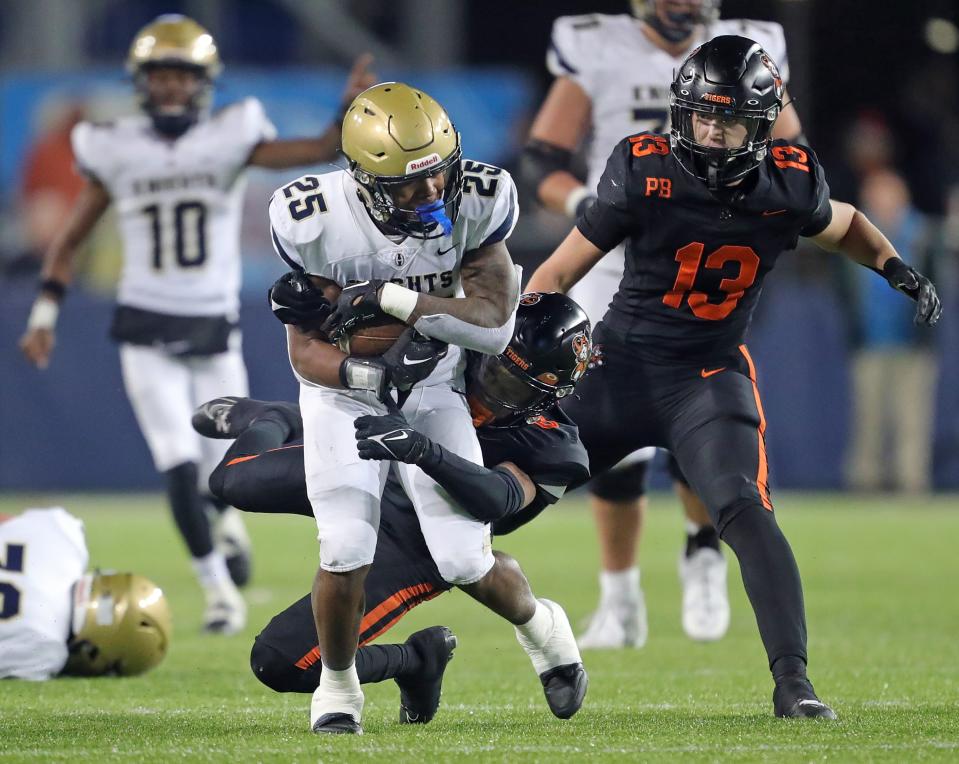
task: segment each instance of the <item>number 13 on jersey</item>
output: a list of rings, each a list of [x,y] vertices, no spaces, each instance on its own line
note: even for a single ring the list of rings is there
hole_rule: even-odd
[[[663,296],[663,303],[669,307],[679,309],[686,300],[694,316],[707,320],[723,320],[733,311],[746,290],[755,280],[760,262],[759,257],[752,248],[744,246],[724,245],[713,251],[706,259],[705,269],[721,269],[730,261],[739,263],[739,272],[735,277],[722,279],[718,288],[727,295],[721,303],[709,303],[707,293],[692,290],[701,262],[705,246],[702,242],[693,242],[677,250],[675,259],[680,265],[673,288]]]

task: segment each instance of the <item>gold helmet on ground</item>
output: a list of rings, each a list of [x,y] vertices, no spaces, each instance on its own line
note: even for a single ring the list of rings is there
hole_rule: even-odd
[[[168,649],[172,630],[172,619],[166,599],[161,589],[144,577],[129,573],[86,574],[77,584],[74,598],[73,635],[69,643],[70,654],[64,673],[86,676],[113,674],[126,676],[144,673],[161,662]]]
[[[167,14],[160,16],[142,29],[135,37],[131,45],[126,65],[128,71],[134,79],[141,107],[152,118],[157,131],[176,137],[183,133],[199,119],[200,113],[209,106],[212,83],[222,70],[218,49],[211,34],[194,20],[179,14]],[[148,89],[147,76],[150,69],[163,67],[184,69],[195,73],[200,81],[198,90],[185,104],[161,105],[154,102]]]
[[[342,148],[350,163],[350,170],[359,187],[360,196],[375,221],[400,233],[418,238],[436,238],[450,233],[458,210],[462,192],[462,181],[460,137],[444,108],[426,93],[403,83],[389,82],[379,84],[359,94],[347,109],[342,126]],[[393,192],[397,187],[420,179],[444,175],[443,199],[411,209],[403,209],[394,202]]]

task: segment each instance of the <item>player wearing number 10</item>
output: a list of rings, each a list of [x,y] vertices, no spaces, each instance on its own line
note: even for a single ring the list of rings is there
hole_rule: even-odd
[[[46,256],[40,293],[20,345],[28,358],[42,368],[50,361],[59,302],[71,277],[75,254],[110,204],[115,205],[125,255],[111,335],[118,343],[125,387],[158,471],[165,473],[173,515],[189,550],[207,599],[206,630],[230,633],[244,626],[245,604],[228,576],[224,555],[213,547],[211,529],[199,488],[224,452],[222,447],[198,437],[190,427],[192,410],[202,401],[225,394],[247,394],[247,380],[236,329],[240,280],[240,213],[245,187],[245,168],[249,165],[280,169],[334,159],[341,131],[337,120],[318,138],[279,141],[259,101],[249,97],[210,114],[211,88],[222,67],[216,44],[206,29],[183,15],[163,15],[142,29],[133,40],[127,63],[143,114],[103,124],[80,123],[71,137],[77,164],[87,180],[69,220]],[[372,82],[368,55],[357,61],[344,93],[344,105]],[[246,538],[234,511],[234,537]]]
[[[644,133],[626,138],[614,149],[598,187],[598,199],[580,218],[569,236],[530,279],[531,291],[566,291],[612,248],[626,241],[626,269],[609,311],[593,335],[604,362],[587,373],[564,410],[579,427],[593,474],[601,473],[637,447],[653,445],[670,449],[694,491],[701,497],[719,534],[736,553],[775,681],[774,704],[777,716],[835,716],[818,698],[806,676],[806,630],[800,577],[792,552],[772,513],[764,443],[765,422],[753,363],[743,341],[765,277],[782,251],[793,248],[801,235],[881,273],[891,285],[917,300],[916,322],[932,325],[940,315],[939,300],[932,284],[902,261],[886,238],[854,206],[830,200],[822,168],[811,150],[769,137],[782,105],[782,82],[775,64],[757,42],[737,36],[721,36],[702,45],[679,68],[671,89],[672,127],[669,135]]]

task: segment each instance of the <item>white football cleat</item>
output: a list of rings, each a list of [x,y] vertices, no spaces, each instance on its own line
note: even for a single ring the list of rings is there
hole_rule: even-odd
[[[230,576],[236,586],[243,587],[249,582],[252,569],[252,544],[240,511],[232,507],[227,507],[221,511],[211,511],[211,529],[215,549],[224,555]]]
[[[648,623],[645,599],[641,588],[637,598],[617,603],[604,603],[592,614],[585,630],[578,638],[579,646],[583,649],[618,649],[628,647],[639,649],[645,645],[648,638]]]
[[[246,624],[247,612],[247,606],[241,594],[231,581],[221,581],[217,585],[204,588],[206,599],[206,607],[203,620],[203,629],[206,633],[225,635],[233,635],[243,630]]]
[[[544,693],[551,712],[560,719],[568,719],[581,708],[588,686],[588,678],[566,613],[558,603],[542,598],[537,601],[551,612],[552,626],[549,634],[541,644],[537,644],[516,629],[517,639],[529,657],[544,689]]]
[[[311,702],[311,712],[310,717],[311,731],[317,734],[363,734],[361,722],[365,699],[363,693],[335,692],[321,686],[314,691]]]
[[[696,641],[717,641],[727,633],[730,621],[730,607],[727,589],[727,563],[722,553],[710,547],[700,547],[688,556],[682,551],[679,560],[679,574],[683,589],[682,610],[682,625],[687,636]]]

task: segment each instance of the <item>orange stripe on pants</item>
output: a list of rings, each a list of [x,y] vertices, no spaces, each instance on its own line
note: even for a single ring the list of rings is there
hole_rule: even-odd
[[[758,439],[759,443],[757,485],[763,506],[769,511],[773,509],[769,496],[768,481],[768,465],[765,446],[765,436],[766,422],[758,388],[755,366],[745,344],[739,346],[740,351],[746,360],[748,365],[749,375],[752,385],[759,418]]]
[[[392,595],[367,613],[363,618],[360,625],[360,634],[369,629],[388,614],[403,606],[412,599],[419,598],[414,606],[439,594],[431,583],[421,583],[401,590]],[[316,646],[294,664],[301,669],[307,669],[318,661],[321,656],[319,646]],[[366,644],[390,628],[406,613],[403,611],[375,633],[363,640],[360,644]]]

